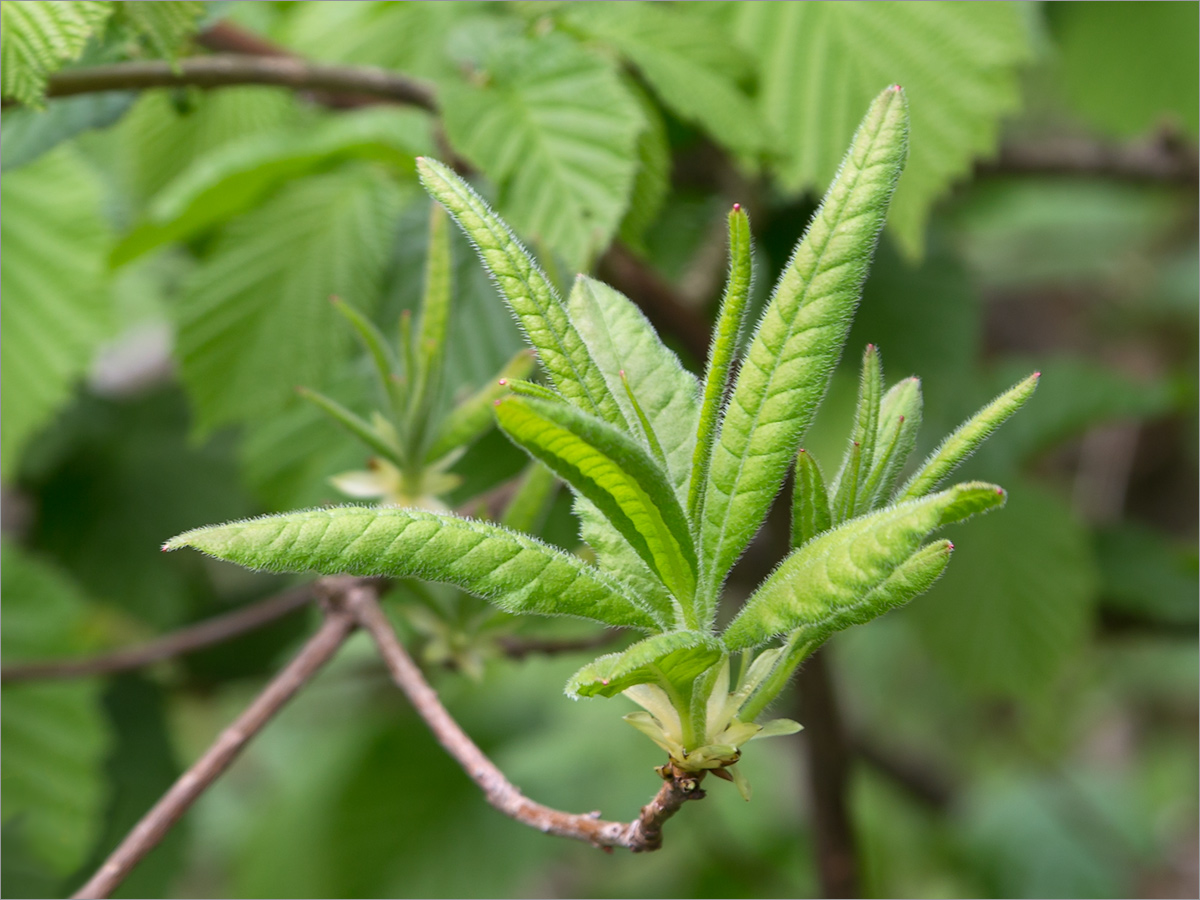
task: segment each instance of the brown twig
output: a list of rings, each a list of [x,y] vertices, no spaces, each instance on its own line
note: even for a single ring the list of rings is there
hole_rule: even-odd
[[[286,703],[338,650],[355,627],[355,620],[352,614],[334,602],[327,606],[324,622],[287,667],[278,674],[238,719],[221,733],[213,744],[175,783],[124,839],[87,883],[73,896],[77,898],[100,898],[109,896],[201,795],[229,766],[249,740],[255,736]]]
[[[573,814],[550,808],[527,799],[475,744],[450,715],[400,642],[378,603],[376,591],[360,586],[355,578],[338,579],[347,607],[353,611],[360,625],[372,635],[395,683],[405,694],[443,747],[481,789],[492,806],[509,817],[542,832],[583,841],[599,847],[623,847],[636,852],[656,850],[661,846],[663,825],[687,800],[703,798],[704,792],[699,787],[700,777],[689,773],[669,772],[655,798],[642,809],[638,818],[629,823],[606,821],[599,818],[599,813]]]
[[[0,683],[8,684],[32,680],[64,679],[108,674],[144,667],[153,663],[194,652],[232,639],[272,623],[308,605],[312,597],[312,586],[305,586],[276,595],[233,612],[188,627],[141,645],[87,658],[39,661],[6,666],[0,669]]]
[[[236,85],[272,85],[302,90],[373,97],[436,111],[433,87],[410,77],[378,67],[322,64],[282,55],[253,56],[231,54],[183,59],[173,65],[163,61],[136,61],[64,70],[49,76],[46,95],[51,98],[106,91],[189,86],[207,89]]]
[[[615,629],[607,629],[597,635],[575,639],[552,639],[524,638],[517,636],[506,636],[498,638],[497,643],[505,656],[510,659],[519,660],[534,654],[553,655],[595,649],[608,645],[621,636],[621,632]]]
[[[1090,177],[1108,177],[1134,181],[1169,182],[1197,182],[1198,160],[1196,148],[1170,134],[1162,134],[1152,140],[1125,144],[1108,143],[1088,137],[1062,137],[1006,143],[994,161],[978,163],[976,173],[980,175],[1016,174],[1049,174]]]
[[[818,871],[823,897],[842,898],[859,896],[856,841],[847,805],[848,787],[851,757],[845,738],[833,688],[823,652],[819,651],[804,663],[797,680],[802,718],[805,723],[809,762],[808,772],[812,804]]]

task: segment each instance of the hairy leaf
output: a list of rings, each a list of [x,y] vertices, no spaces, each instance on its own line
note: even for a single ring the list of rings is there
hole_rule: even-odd
[[[384,263],[401,197],[395,185],[367,169],[351,169],[301,181],[268,203],[232,224],[186,285],[179,307],[179,352],[183,380],[197,409],[197,427],[203,431],[221,424],[255,418],[285,401],[297,384],[321,385],[350,337],[328,301],[331,294],[341,294],[368,311],[377,301]]]
[[[0,360],[2,424],[0,431],[0,470],[7,481],[16,470],[26,441],[68,400],[73,383],[90,363],[94,347],[109,331],[108,278],[104,261],[112,240],[101,213],[101,190],[90,170],[65,147],[16,172],[5,173],[0,183],[0,200],[5,214],[0,219],[0,239],[5,253],[0,275],[0,327],[5,345]]]
[[[1005,493],[994,485],[976,482],[962,484],[923,499],[902,504],[851,521],[817,537],[790,555],[763,583],[725,633],[725,643],[733,651],[758,645],[775,635],[803,627],[819,632],[859,605],[876,588],[874,616],[885,611],[893,589],[882,586],[916,550],[931,531],[1003,504]],[[902,576],[896,591],[902,595],[906,583],[922,577],[918,574]]]
[[[795,468],[793,491],[791,537],[792,548],[801,547],[815,536],[828,530],[832,524],[829,501],[821,470],[815,458],[803,448],[798,453]]]
[[[13,826],[32,854],[62,877],[83,863],[101,827],[105,796],[104,758],[109,740],[108,727],[100,704],[100,684],[87,680],[7,684],[3,689],[2,720],[5,843]],[[86,649],[87,601],[72,582],[58,572],[5,543],[2,563],[4,607],[3,654],[6,663],[76,654]]]
[[[638,417],[622,383],[634,394],[664,452],[672,484],[682,501],[692,460],[698,403],[696,378],[683,367],[675,353],[665,346],[642,312],[624,295],[605,284],[585,276],[578,276],[568,300],[568,311],[619,404],[626,422],[635,423]],[[646,448],[653,449],[647,439]]]
[[[703,556],[711,566],[709,592],[713,593],[757,530],[782,481],[800,437],[810,423],[839,354],[893,190],[904,162],[907,140],[907,114],[903,92],[895,87],[885,90],[870,107],[835,181],[776,287],[748,349],[724,417],[712,461],[704,505]]]
[[[1018,106],[1017,67],[1029,57],[1029,34],[1018,3],[987,4],[874,2],[800,3],[743,2],[736,4],[737,35],[744,50],[758,61],[760,117],[776,128],[783,160],[779,170],[784,187],[797,191],[822,186],[833,177],[856,116],[883,83],[903,84],[913,103],[913,132],[918,135],[903,184],[898,189],[890,224],[909,256],[921,251],[930,206],[955,178],[968,174],[972,159],[994,150],[1001,117]]]
[[[736,203],[728,218],[730,268],[709,353],[688,493],[688,512],[694,523],[700,520],[700,504],[708,477],[717,425],[727,389],[731,365],[741,330],[752,281],[752,253],[749,220],[747,214]]]
[[[576,494],[572,509],[580,524],[580,537],[594,552],[597,566],[629,587],[634,594],[656,609],[675,608],[675,602],[661,581],[639,554],[596,506],[583,497]],[[682,606],[676,608],[675,619],[682,619]]]
[[[636,100],[623,87],[615,66],[558,33],[504,42],[487,62],[488,78],[481,84],[445,82],[440,96],[446,133],[455,148],[487,174],[499,186],[498,206],[520,232],[542,241],[562,256],[574,271],[582,270],[612,238],[627,207],[636,169],[635,148],[638,134],[644,126]]]
[[[858,399],[851,442],[833,486],[834,496],[831,507],[834,522],[839,523],[863,514],[867,508],[868,493],[865,488],[874,462],[882,391],[882,367],[879,354],[874,345],[868,344],[863,359]]]
[[[80,56],[87,42],[100,28],[110,15],[115,3],[78,0],[14,2],[6,0],[0,6],[0,94],[26,104],[40,106],[47,76]]]
[[[890,495],[897,479],[915,445],[922,420],[923,405],[920,380],[914,376],[902,380],[890,388],[881,401],[876,449],[870,472],[864,485],[866,509],[873,509],[880,500]]]
[[[995,430],[1027,401],[1038,385],[1040,373],[1034,373],[995,399],[948,436],[896,494],[896,500],[901,501],[923,496],[932,490],[964,460],[970,456]]]
[[[409,577],[449,583],[492,602],[508,612],[577,616],[615,626],[657,631],[663,624],[649,611],[596,568],[525,535],[492,524],[412,509],[349,507],[334,507],[269,516],[192,530],[167,541],[164,550],[193,547],[212,556],[255,569]]]
[[[472,242],[539,356],[539,360],[560,392],[583,410],[596,414],[613,423],[625,424],[620,409],[587,346],[571,321],[564,303],[537,264],[508,227],[467,184],[441,163],[425,158],[417,160],[421,179],[427,191],[449,211]]]
[[[648,637],[621,652],[602,656],[577,671],[569,680],[566,687],[566,694],[573,698],[597,696],[612,697],[635,685],[648,683],[686,686],[725,655],[720,642],[711,636],[699,632],[680,631]]]
[[[681,602],[688,606],[695,591],[697,562],[686,517],[662,470],[632,438],[599,421],[564,404],[553,404],[533,399],[513,397],[498,402],[496,414],[499,425],[518,445],[551,468],[554,472],[597,507]]]

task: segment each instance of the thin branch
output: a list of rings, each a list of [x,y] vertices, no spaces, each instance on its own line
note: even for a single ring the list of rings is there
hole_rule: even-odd
[[[610,644],[621,635],[617,629],[607,629],[597,635],[575,639],[553,639],[523,638],[519,636],[506,636],[498,638],[497,643],[505,656],[510,659],[519,660],[534,654],[552,655],[596,649]]]
[[[51,98],[106,91],[191,86],[205,89],[248,84],[281,86],[293,89],[373,97],[436,111],[433,88],[423,82],[383,68],[315,63],[288,56],[252,56],[229,54],[179,60],[174,66],[164,61],[136,61],[64,70],[49,76],[46,95]]]
[[[238,610],[182,629],[141,645],[87,658],[38,661],[7,666],[0,669],[0,683],[8,684],[31,680],[62,679],[103,675],[139,668],[225,642],[270,624],[308,605],[312,597],[312,586],[308,585],[273,596]]]
[[[662,826],[687,801],[704,797],[699,785],[702,775],[669,771],[655,798],[642,809],[638,818],[628,823],[601,820],[598,813],[572,814],[541,805],[525,797],[475,744],[450,715],[400,642],[378,603],[376,591],[350,578],[345,578],[340,588],[348,608],[354,612],[360,625],[373,637],[395,683],[405,694],[441,744],[481,789],[492,806],[509,817],[542,832],[583,841],[599,847],[622,847],[638,852],[660,849],[662,841]]]
[[[355,618],[342,607],[332,603],[327,606],[326,617],[321,627],[306,643],[290,664],[275,677],[238,719],[221,733],[213,744],[176,782],[132,830],[87,883],[73,897],[78,898],[107,898],[122,882],[136,865],[149,853],[201,795],[229,766],[249,740],[255,736],[286,703],[337,651],[355,628]]]

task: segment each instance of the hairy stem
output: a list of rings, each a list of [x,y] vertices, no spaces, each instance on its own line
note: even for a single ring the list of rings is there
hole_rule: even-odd
[[[480,788],[491,805],[514,820],[546,833],[583,841],[599,847],[623,847],[639,853],[661,848],[663,824],[688,800],[702,798],[704,793],[699,787],[700,778],[692,774],[669,771],[655,798],[643,808],[638,818],[628,823],[601,820],[598,813],[574,814],[550,808],[526,798],[478,747],[450,715],[396,636],[373,591],[356,590],[351,586],[344,589],[348,607],[374,639],[394,682],[405,694],[443,747]]]

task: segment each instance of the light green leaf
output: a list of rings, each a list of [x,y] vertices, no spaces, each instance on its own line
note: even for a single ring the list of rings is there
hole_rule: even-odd
[[[113,3],[78,0],[14,2],[6,0],[0,6],[0,92],[4,97],[35,106],[41,106],[47,76],[80,56],[88,40],[97,33],[112,11]]]
[[[162,189],[208,154],[233,142],[240,142],[254,136],[280,132],[306,118],[309,126],[314,124],[290,91],[269,87],[248,86],[228,88],[190,96],[186,113],[177,108],[172,92],[165,90],[147,90],[116,129],[120,155],[115,161],[136,199],[144,200]]]
[[[631,424],[638,422],[638,416],[626,393],[621,374],[646,416],[664,452],[672,484],[682,501],[692,460],[698,406],[696,378],[683,367],[675,353],[663,344],[655,330],[635,304],[618,291],[603,283],[581,275],[576,280],[568,300],[568,311],[622,411],[625,421]],[[644,446],[653,449],[648,439]]]
[[[897,493],[894,500],[901,501],[923,496],[932,490],[964,460],[970,456],[989,436],[1027,401],[1037,387],[1040,373],[1035,372],[992,401],[947,437]]]
[[[873,344],[868,344],[864,354],[860,379],[859,391],[851,442],[833,486],[834,497],[831,506],[833,521],[838,524],[860,515],[867,510],[868,493],[866,486],[874,462],[880,412],[883,373],[879,353]]]
[[[873,509],[881,499],[890,496],[897,479],[915,445],[922,420],[923,403],[920,380],[914,376],[902,380],[890,388],[881,401],[876,449],[870,472],[864,485],[866,509]]]
[[[596,506],[637,552],[686,609],[690,607],[696,584],[697,561],[686,517],[664,473],[631,437],[565,404],[555,404],[527,398],[513,397],[498,402],[496,413],[498,423],[507,435]]]
[[[858,613],[873,612],[866,619],[885,612],[892,596],[903,596],[910,582],[919,583],[928,573],[927,559],[915,564],[918,571],[901,573],[896,584],[884,586],[933,530],[1003,504],[1005,493],[994,485],[977,482],[962,484],[926,498],[894,506],[849,522],[819,536],[792,553],[758,589],[725,633],[725,642],[732,651],[752,647],[776,635],[803,628],[820,637],[851,613],[855,622],[864,620]],[[875,590],[870,611],[858,607]]]
[[[414,156],[431,146],[427,116],[413,111],[376,108],[344,114],[317,127],[248,135],[204,154],[163,188],[149,205],[146,214],[113,251],[113,265],[122,265],[167,243],[190,240],[259,205],[287,183],[315,171],[326,170],[345,160],[361,159],[381,162],[398,174],[409,175],[414,171]]]
[[[639,554],[596,506],[577,494],[573,504],[573,511],[580,524],[580,537],[594,552],[597,565],[629,587],[635,595],[642,598],[645,603],[657,609],[673,608],[673,602],[667,589]]]
[[[1029,41],[1019,3],[966,4],[951,2],[826,2],[792,3],[742,2],[737,4],[737,35],[744,51],[758,61],[760,118],[776,127],[782,159],[777,170],[783,186],[792,192],[821,187],[832,179],[857,115],[882,84],[901,83],[912,103],[915,140],[906,176],[898,191],[890,223],[897,238],[910,256],[922,252],[925,224],[932,204],[955,178],[968,174],[973,158],[994,151],[1001,117],[1018,108],[1018,66],[1029,58]]]
[[[453,584],[512,613],[578,616],[613,626],[656,631],[663,626],[654,615],[601,572],[573,556],[554,549],[529,536],[487,523],[412,509],[351,507],[337,507],[276,515],[196,529],[173,538],[163,546],[167,551],[191,546],[209,555],[255,569],[420,578]]]
[[[794,473],[791,536],[791,542],[793,549],[802,546],[815,536],[830,529],[832,520],[828,496],[820,468],[815,458],[803,448],[798,453]]]
[[[530,376],[535,365],[533,351],[523,350],[518,352],[500,372],[484,386],[453,408],[442,420],[435,437],[425,456],[425,463],[431,463],[479,439],[494,424],[494,403],[506,395],[514,381]]]
[[[311,389],[301,387],[296,390],[300,396],[325,413],[369,448],[399,466],[404,465],[400,450],[391,434],[383,433],[335,400]]]
[[[984,694],[1025,697],[1043,694],[1056,676],[1081,653],[1093,629],[1093,606],[1099,586],[1095,560],[1086,530],[1060,499],[1027,482],[1012,491],[1012,501],[1001,516],[989,516],[972,524],[960,540],[956,530],[949,535],[956,545],[954,565],[921,603],[916,605],[906,618],[915,627],[931,657],[961,685]]]
[[[2,774],[4,789],[3,818],[7,842],[9,827],[17,829],[29,851],[60,876],[66,876],[85,861],[102,824],[106,787],[103,765],[109,740],[108,725],[100,704],[101,684],[87,680],[55,682],[31,682],[6,685],[3,689],[2,718],[3,743]],[[3,654],[6,665],[24,660],[71,656],[86,649],[87,601],[68,578],[5,543],[2,562],[4,607]]]
[[[683,631],[654,635],[633,645],[624,651],[600,657],[577,671],[568,681],[565,693],[573,698],[597,696],[612,697],[635,685],[648,683],[675,686],[689,686],[693,680],[720,660],[724,652],[720,642],[711,636],[699,632]]]
[[[297,384],[322,384],[350,337],[328,301],[332,294],[344,295],[367,311],[376,304],[386,255],[402,196],[396,185],[368,169],[349,169],[299,182],[262,207],[233,223],[220,239],[212,256],[199,266],[186,285],[179,306],[178,349],[183,379],[197,410],[196,427],[203,432],[225,423],[252,419],[283,403]]]
[[[692,14],[688,7],[648,3],[578,3],[563,6],[563,20],[569,25],[614,47],[634,64],[665,105],[681,118],[702,126],[715,140],[741,158],[750,158],[761,148],[763,131],[751,99],[737,87],[736,79],[747,71],[746,62],[721,29],[710,19]]]
[[[701,520],[700,504],[708,478],[717,426],[728,385],[730,369],[741,331],[752,282],[752,252],[749,218],[739,205],[735,204],[728,217],[730,271],[727,279],[709,352],[688,492],[688,513],[694,523]]]
[[[174,60],[187,39],[195,30],[205,11],[205,3],[192,0],[161,0],[161,2],[125,2],[114,4],[118,18],[124,21],[136,32],[146,38],[157,53],[167,59]]]
[[[615,64],[591,53],[560,34],[552,33],[499,48],[484,84],[444,83],[440,98],[446,132],[453,146],[499,186],[497,205],[521,233],[542,242],[560,254],[574,271],[581,271],[611,240],[628,205],[637,166],[635,142],[644,125],[637,102],[623,87]]]
[[[101,214],[102,193],[90,170],[65,147],[30,165],[2,176],[0,194],[4,213],[0,220],[0,241],[4,249],[4,262],[0,272],[0,328],[5,346],[0,361],[3,426],[0,430],[0,470],[7,481],[16,470],[26,441],[68,400],[74,382],[87,367],[98,342],[108,334],[110,318],[106,257],[111,245],[110,232]]]
[[[890,87],[875,100],[863,121],[838,176],[777,285],[749,347],[727,407],[710,469],[702,528],[703,556],[710,565],[708,595],[712,596],[761,523],[781,483],[804,429],[810,424],[841,349],[892,192],[903,165],[907,141],[907,114],[903,91]]]
[[[560,392],[581,409],[594,413],[611,422],[625,425],[620,409],[605,379],[567,313],[564,303],[535,261],[509,228],[467,184],[441,163],[424,158],[417,161],[422,183],[433,198],[444,205],[471,240],[539,356],[539,360]]]

